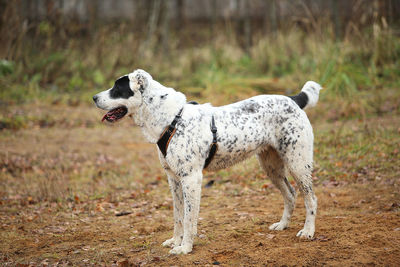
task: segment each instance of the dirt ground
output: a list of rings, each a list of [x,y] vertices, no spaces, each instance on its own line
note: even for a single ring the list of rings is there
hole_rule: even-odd
[[[159,164],[155,146],[145,143],[139,129],[126,120],[116,125],[100,125],[101,112],[90,108],[57,110],[57,120],[49,126],[32,125],[25,129],[0,132],[0,171],[1,175],[0,208],[0,263],[4,266],[52,265],[181,266],[321,266],[400,265],[400,206],[398,154],[399,143],[392,143],[391,135],[385,139],[392,148],[389,152],[377,152],[376,162],[355,172],[343,162],[331,163],[357,179],[332,179],[317,160],[324,162],[324,158],[336,158],[318,146],[325,145],[316,134],[316,169],[314,176],[318,207],[315,238],[311,241],[300,240],[295,235],[303,226],[305,215],[303,199],[299,196],[290,228],[283,231],[270,231],[267,226],[279,220],[283,209],[283,200],[277,189],[273,187],[259,168],[255,159],[223,171],[204,174],[199,230],[192,254],[176,256],[168,254],[169,249],[162,247],[161,243],[172,236],[172,202],[166,179]],[[315,131],[336,131],[337,126],[313,122]],[[398,120],[389,117],[383,125],[397,132],[400,127]],[[361,121],[353,120],[350,125],[363,127]],[[79,123],[70,124],[71,118],[80,118]],[[378,169],[388,163],[389,171]],[[30,110],[31,114],[41,111]]]

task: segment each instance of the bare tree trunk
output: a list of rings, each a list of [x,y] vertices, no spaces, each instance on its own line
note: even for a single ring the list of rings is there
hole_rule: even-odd
[[[212,9],[210,31],[212,40],[214,40],[215,39],[217,23],[217,0],[212,0]]]
[[[338,4],[337,0],[331,0],[332,14],[332,20],[334,25],[335,39],[336,40],[340,40],[342,36],[341,31],[341,24],[339,12]]]
[[[98,24],[98,0],[92,0],[87,2],[87,6],[89,26],[90,31],[93,35],[94,32],[96,32]]]
[[[159,18],[160,12],[161,0],[152,0],[153,3],[149,19],[148,26],[148,34],[146,39],[149,41],[151,39],[152,39],[155,33],[157,26]]]
[[[252,43],[251,28],[250,9],[249,1],[248,0],[244,0],[244,22],[243,20],[244,25],[244,29],[245,47],[245,52],[248,54],[250,54],[250,50]]]
[[[271,31],[274,33],[278,32],[277,31],[277,27],[278,23],[277,22],[277,11],[276,2],[275,0],[271,0],[271,6],[269,14],[270,14],[270,19]]]
[[[388,0],[386,9],[387,13],[387,18],[389,25],[392,25],[393,23],[393,11],[392,0]]]
[[[54,12],[54,4],[53,0],[46,0],[45,4],[46,10],[46,19],[50,19],[51,21],[55,18],[53,18]]]
[[[175,25],[175,29],[178,30],[184,23],[185,18],[184,17],[184,0],[176,0],[176,10]]]
[[[33,3],[32,9],[33,13],[31,16],[32,20],[34,20],[36,22],[38,21],[40,16],[39,15],[39,8],[40,4],[39,1],[35,0]]]
[[[169,24],[170,26],[171,8],[171,1],[163,1],[162,5],[164,14],[163,15],[163,19],[161,25],[162,29],[161,30],[161,38],[162,52],[166,55],[168,55],[169,51],[169,39],[170,29]]]
[[[148,27],[146,39],[142,46],[140,50],[151,48],[153,48],[154,42],[154,37],[156,33],[157,26],[160,14],[161,2],[161,0],[153,0],[148,23]]]
[[[239,0],[233,0],[235,1],[234,8],[235,8],[234,13],[234,19],[233,17],[234,24],[234,32],[236,40],[236,41],[240,43],[240,41],[241,41],[239,37],[241,34],[241,24],[240,11],[240,7],[241,1]]]

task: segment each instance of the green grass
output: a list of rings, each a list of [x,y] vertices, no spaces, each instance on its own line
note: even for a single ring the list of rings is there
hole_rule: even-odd
[[[7,103],[22,103],[37,100],[52,102],[57,101],[66,103],[73,102],[90,102],[94,93],[110,87],[116,78],[137,68],[142,68],[150,72],[156,79],[189,95],[190,98],[222,104],[251,95],[263,93],[296,93],[304,82],[311,79],[320,82],[327,90],[327,95],[334,99],[351,99],[366,91],[374,91],[383,87],[398,88],[400,71],[400,38],[393,34],[392,29],[375,24],[379,30],[374,34],[366,28],[361,36],[353,36],[339,42],[334,41],[328,31],[320,35],[313,33],[306,33],[295,28],[291,30],[271,35],[254,38],[254,44],[248,55],[231,37],[228,37],[222,31],[212,44],[202,42],[196,47],[178,47],[171,41],[168,55],[159,53],[156,45],[144,51],[139,49],[142,40],[122,26],[122,32],[113,31],[111,27],[104,26],[94,33],[92,38],[74,37],[58,42],[57,35],[50,24],[43,22],[38,30],[36,40],[25,39],[18,54],[14,61],[0,60],[0,99]]]
[[[323,175],[328,175],[327,179],[354,181],[361,177],[368,179],[376,179],[376,176],[384,176],[388,179],[392,179],[398,176],[399,168],[395,165],[400,159],[400,148],[399,125],[394,118],[381,119],[372,117],[367,120],[357,122],[351,121],[349,122],[345,121],[335,128],[320,128],[315,132],[316,146],[317,150],[315,154],[319,173]]]

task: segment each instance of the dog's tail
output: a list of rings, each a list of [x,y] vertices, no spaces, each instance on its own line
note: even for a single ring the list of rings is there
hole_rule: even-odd
[[[301,91],[298,95],[292,96],[288,96],[297,103],[301,109],[304,109],[313,107],[317,104],[319,97],[319,91],[323,88],[317,83],[313,81],[308,81],[303,87]]]

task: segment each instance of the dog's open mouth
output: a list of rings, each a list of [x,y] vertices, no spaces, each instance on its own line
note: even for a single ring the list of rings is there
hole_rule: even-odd
[[[102,119],[102,121],[106,120],[109,122],[114,122],[119,120],[125,116],[127,114],[128,110],[125,106],[121,106],[113,109],[106,113]]]

